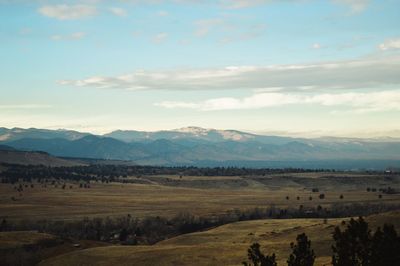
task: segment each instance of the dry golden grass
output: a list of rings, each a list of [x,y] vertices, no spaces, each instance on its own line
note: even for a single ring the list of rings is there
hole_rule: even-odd
[[[11,184],[0,184],[0,218],[5,217],[9,220],[31,219],[80,219],[84,217],[93,217],[116,216],[130,214],[135,217],[158,216],[170,217],[182,212],[189,212],[196,215],[204,216],[223,213],[233,209],[265,208],[271,206],[297,208],[301,205],[308,207],[325,206],[336,202],[349,203],[400,203],[400,194],[384,195],[382,199],[378,198],[378,192],[374,193],[365,191],[366,186],[382,187],[391,185],[397,188],[395,180],[385,184],[385,179],[366,176],[345,174],[331,180],[323,179],[332,173],[306,173],[295,175],[299,179],[304,179],[301,184],[286,174],[263,177],[203,177],[155,176],[138,178],[130,176],[128,179],[147,183],[148,184],[92,183],[89,189],[79,188],[79,183],[68,183],[65,189],[47,184],[47,188],[35,183],[33,189],[28,185],[20,195]],[[252,242],[259,242],[267,253],[275,252],[281,265],[284,265],[290,250],[289,245],[299,233],[305,232],[311,239],[318,258],[317,265],[329,264],[330,258],[331,233],[334,226],[340,223],[341,219],[329,219],[327,225],[320,219],[293,219],[291,220],[265,220],[242,222],[225,225],[208,231],[184,235],[164,241],[152,246],[121,246],[99,247],[102,243],[92,243],[88,241],[81,241],[83,250],[76,251],[70,242],[43,251],[41,258],[49,258],[41,265],[224,265],[239,265],[246,257],[246,250]],[[400,226],[400,213],[369,217],[372,225],[379,225],[384,220]],[[23,244],[20,240],[27,234],[27,242],[33,233],[22,233],[8,236],[9,245]],[[321,190],[317,194],[310,191],[315,185]],[[317,198],[320,193],[325,193],[325,200]],[[5,246],[8,239],[3,236]],[[344,199],[338,198],[343,193]],[[308,200],[311,195],[313,200]]]
[[[7,217],[7,219],[78,219],[83,217],[106,216],[116,216],[130,214],[136,217],[155,216],[162,216],[169,217],[181,212],[190,212],[197,215],[209,215],[222,213],[235,208],[242,209],[248,209],[258,207],[267,207],[271,205],[280,206],[289,206],[297,208],[301,205],[308,206],[326,205],[336,202],[350,203],[355,202],[400,202],[400,194],[384,195],[382,199],[378,199],[378,193],[367,192],[363,189],[356,190],[345,187],[320,189],[327,197],[322,200],[318,199],[319,193],[312,193],[309,188],[291,186],[278,188],[270,184],[266,185],[261,185],[250,179],[248,186],[228,188],[198,188],[182,187],[152,184],[128,184],[114,183],[110,184],[92,183],[90,189],[79,188],[78,183],[72,184],[73,188],[69,188],[69,183],[64,191],[60,185],[56,188],[50,185],[45,188],[39,184],[24,189],[21,197],[12,184],[0,184],[0,217]],[[218,178],[209,176],[208,180],[226,180],[226,177]],[[340,194],[344,194],[344,199],[339,199]],[[309,196],[313,197],[312,201],[308,200]],[[234,181],[240,177],[232,177]],[[204,176],[197,179],[204,179]],[[287,195],[290,199],[286,200]],[[300,200],[295,199],[299,196]]]
[[[43,261],[40,266],[63,265],[201,265],[240,265],[242,261],[246,259],[247,249],[251,243],[259,242],[265,253],[276,253],[279,265],[286,265],[286,260],[290,252],[290,242],[294,241],[298,234],[305,232],[312,241],[312,246],[317,256],[316,265],[330,265],[332,239],[331,234],[335,226],[340,224],[343,219],[329,219],[326,225],[321,219],[291,219],[289,220],[263,220],[239,222],[226,225],[207,231],[183,235],[158,243],[152,246],[118,246],[95,248],[69,253]],[[373,216],[366,218],[373,228],[384,223],[392,223],[400,230],[400,212],[392,212]]]

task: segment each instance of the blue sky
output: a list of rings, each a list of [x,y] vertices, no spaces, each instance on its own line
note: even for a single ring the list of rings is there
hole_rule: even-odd
[[[315,1],[311,0],[287,1],[269,0],[205,0],[103,1],[99,0],[65,1],[14,1],[0,0],[0,93],[0,126],[15,127],[65,128],[102,133],[117,129],[157,130],[193,126],[210,128],[247,130],[253,132],[309,136],[326,135],[349,136],[400,136],[400,1],[346,0]]]

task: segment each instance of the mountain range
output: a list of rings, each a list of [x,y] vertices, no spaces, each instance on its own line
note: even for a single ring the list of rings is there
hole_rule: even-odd
[[[26,129],[18,128],[0,128],[0,145],[5,145],[22,151],[42,151],[58,157],[90,158],[99,159],[132,161],[137,164],[156,165],[244,166],[269,167],[276,165],[283,167],[299,167],[324,165],[329,168],[339,168],[340,162],[347,167],[352,168],[351,161],[358,167],[369,168],[382,168],[391,166],[400,167],[400,141],[393,139],[322,138],[313,139],[258,135],[234,130],[225,130],[207,129],[196,127],[187,127],[179,129],[151,132],[127,130],[119,130],[103,135],[96,135],[69,130]]]

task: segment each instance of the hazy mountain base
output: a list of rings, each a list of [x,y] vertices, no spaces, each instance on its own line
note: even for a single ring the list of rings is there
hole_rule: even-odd
[[[258,168],[275,168],[277,169],[288,168],[321,169],[351,170],[382,170],[394,168],[400,168],[400,160],[314,160],[292,161],[217,161],[197,161],[193,163],[194,166],[201,167],[235,167]]]
[[[395,139],[369,139],[327,138],[305,139],[274,136],[262,136],[238,131],[206,129],[191,127],[170,131],[147,132],[133,131],[118,131],[102,136],[98,136],[74,131],[60,130],[25,129],[10,129],[0,128],[0,140],[2,144],[6,144],[17,149],[32,151],[43,151],[55,156],[115,160],[132,161],[137,164],[154,165],[180,165],[215,166],[264,167],[282,168],[289,167],[312,168],[358,169],[384,169],[388,167],[400,167],[400,142]]]
[[[179,166],[212,167],[239,167],[254,168],[258,169],[263,168],[279,169],[290,168],[317,169],[352,170],[375,170],[400,169],[400,160],[313,160],[291,161],[275,161],[271,160],[267,161],[247,160],[220,161],[206,160],[193,161],[189,163],[166,162],[165,160],[153,159],[129,160],[121,160],[89,158],[67,157],[56,157],[44,152],[39,152],[19,151],[4,145],[0,148],[0,163],[30,165],[63,166],[73,166],[95,164],[120,165],[146,165]]]
[[[67,157],[101,159],[132,161],[137,164],[152,165],[175,165],[216,166],[262,167],[283,168],[288,167],[307,168],[352,169],[384,169],[388,167],[400,167],[399,155],[400,143],[366,143],[356,146],[349,144],[338,144],[333,147],[326,144],[322,144],[311,146],[304,143],[293,142],[281,145],[264,144],[251,142],[238,142],[204,143],[191,147],[186,146],[180,142],[165,140],[157,140],[150,142],[136,143],[127,143],[111,138],[101,138],[93,136],[88,136],[80,139],[71,141],[63,139],[22,139],[5,143],[11,147],[22,150],[43,151],[55,156]]]

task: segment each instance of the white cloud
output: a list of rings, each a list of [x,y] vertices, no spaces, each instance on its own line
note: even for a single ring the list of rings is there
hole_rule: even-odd
[[[75,5],[60,4],[58,5],[49,5],[43,6],[38,9],[39,13],[43,15],[48,17],[53,18],[60,20],[72,20],[79,19],[92,16],[96,14],[97,10],[95,6],[79,4]]]
[[[370,1],[371,0],[334,0],[332,1],[339,4],[343,4],[349,6],[352,10],[353,13],[358,13],[364,11],[367,7]]]
[[[307,2],[307,0],[220,0],[220,3],[224,6],[231,9],[236,9],[247,8],[262,5],[271,3],[288,2],[299,3],[303,2]],[[331,0],[333,3],[342,4],[350,7],[353,13],[358,13],[364,11],[367,7],[370,1],[371,0]]]
[[[193,109],[203,111],[232,110],[256,109],[292,105],[315,105],[333,107],[344,106],[352,109],[353,112],[360,113],[386,111],[400,111],[400,90],[390,90],[386,91],[341,93],[329,94],[314,94],[314,95],[294,93],[279,93],[273,92],[261,93],[257,93],[248,97],[240,98],[235,98],[227,97],[211,99],[199,102],[173,102],[169,101],[157,103],[154,105],[166,108],[180,108]]]
[[[327,63],[311,64],[259,66],[233,66],[224,68],[194,69],[155,71],[148,71],[142,70],[114,77],[105,77],[99,76],[76,80],[61,80],[60,84],[84,87],[131,89],[187,90],[211,90],[244,89],[252,90],[257,89],[271,89],[279,87],[283,91],[311,91],[337,89],[361,89],[386,87],[400,84],[400,57],[393,56],[380,58],[349,61],[340,61]],[[166,38],[161,35],[161,39]]]
[[[318,43],[314,43],[312,46],[313,49],[320,49],[321,47],[322,46]]]
[[[159,33],[153,37],[153,41],[156,43],[160,43],[165,41],[168,37],[168,33],[162,32],[160,33]]]
[[[263,4],[270,2],[273,2],[270,0],[221,0],[221,3],[229,8],[235,9],[246,8]],[[276,0],[275,1],[276,3]]]
[[[127,11],[125,9],[117,7],[113,7],[109,8],[110,12],[115,15],[120,17],[124,17],[127,16]]]
[[[56,41],[65,40],[78,40],[84,38],[86,35],[86,33],[82,32],[77,32],[67,35],[57,35],[59,34],[53,35],[52,34],[51,39]]]
[[[400,49],[400,38],[396,39],[393,39],[387,40],[379,45],[379,49],[383,51],[387,50],[396,49]]]

